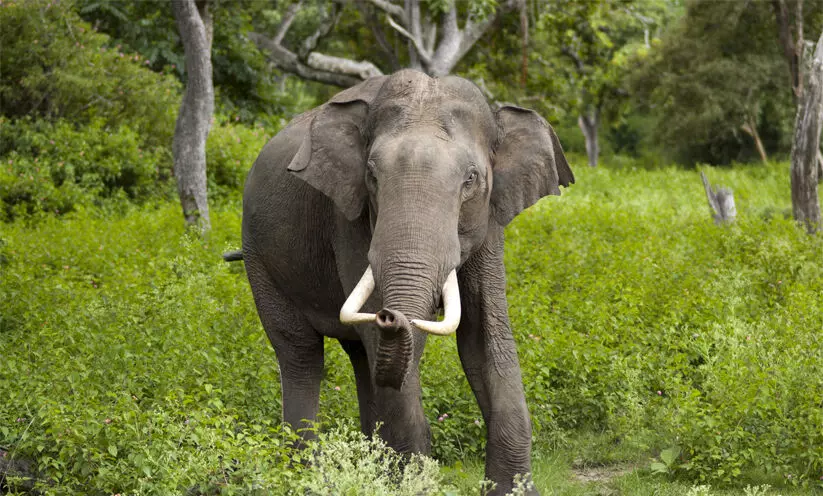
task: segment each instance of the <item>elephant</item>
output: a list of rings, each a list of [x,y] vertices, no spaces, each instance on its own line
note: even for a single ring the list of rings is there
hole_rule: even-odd
[[[443,335],[455,332],[460,360],[487,427],[485,474],[496,486],[493,494],[503,494],[512,489],[514,475],[531,473],[531,424],[507,308],[504,254],[504,227],[519,213],[546,195],[560,195],[560,186],[567,187],[575,181],[555,131],[537,112],[510,105],[493,110],[476,85],[455,75],[437,79],[409,68],[390,75],[373,77],[335,95],[328,102],[293,119],[265,145],[248,174],[243,192],[242,257],[259,317],[276,354],[281,375],[283,421],[302,428],[317,418],[324,363],[324,337],[338,339],[354,370],[362,431],[371,436],[378,421],[384,442],[401,453],[430,453],[431,433],[423,411],[419,363],[428,334]],[[435,320],[442,303],[443,319]]]

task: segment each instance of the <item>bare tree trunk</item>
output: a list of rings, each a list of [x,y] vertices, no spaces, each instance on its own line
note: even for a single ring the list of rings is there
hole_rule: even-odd
[[[584,136],[589,166],[596,167],[598,162],[599,154],[598,129],[599,119],[599,110],[594,110],[589,114],[583,113],[579,116],[578,123],[581,130]]]
[[[751,136],[755,143],[756,148],[761,159],[765,163],[769,160],[763,144],[756,127],[756,121],[752,118],[741,126],[742,130]]]
[[[186,79],[185,91],[177,120],[173,142],[174,172],[185,221],[188,226],[196,226],[204,232],[210,230],[210,219],[207,198],[206,157],[206,142],[210,127],[214,106],[214,94],[212,76],[211,49],[213,26],[207,0],[173,0],[172,5],[180,36],[184,46]]]
[[[798,0],[796,4],[796,25],[798,28],[796,44],[793,39],[789,12],[785,0],[772,0],[772,5],[774,10],[778,28],[779,42],[783,51],[784,57],[788,64],[790,79],[794,100],[797,104],[802,94],[803,90],[803,81],[802,68],[800,59],[802,52],[803,37],[802,28],[802,0]]]
[[[525,89],[527,84],[528,74],[529,34],[528,15],[526,3],[524,1],[520,7],[520,23],[522,39],[521,83],[521,88]]]
[[[821,128],[823,124],[823,33],[818,40],[809,72],[808,84],[804,89],[796,117],[794,139],[791,156],[791,183],[793,211],[795,220],[803,224],[811,234],[821,228],[821,217],[818,196],[818,158]]]

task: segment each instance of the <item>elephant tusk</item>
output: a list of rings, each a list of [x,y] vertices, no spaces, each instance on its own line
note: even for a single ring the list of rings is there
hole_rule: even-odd
[[[438,322],[422,320],[411,320],[412,324],[419,329],[428,333],[436,335],[447,335],[456,331],[461,318],[461,309],[459,289],[457,281],[456,270],[452,270],[449,274],[444,285],[442,293],[444,308],[444,319]]]
[[[375,283],[371,268],[369,265],[358,283],[342,307],[340,313],[340,322],[347,325],[376,322],[376,314],[370,313],[358,313],[374,290]]]

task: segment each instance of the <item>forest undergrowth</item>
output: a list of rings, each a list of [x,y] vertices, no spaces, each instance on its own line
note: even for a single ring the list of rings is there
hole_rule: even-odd
[[[788,163],[705,169],[712,181],[734,189],[739,218],[732,226],[713,225],[697,171],[668,167],[650,171],[630,167],[589,169],[576,159],[577,184],[523,212],[507,229],[508,300],[534,431],[535,483],[548,494],[592,494],[598,482],[570,483],[570,475],[582,467],[627,466],[605,483],[619,494],[642,494],[650,485],[696,492],[706,483],[738,495],[770,485],[789,494],[819,491],[823,482],[823,349],[820,331],[823,320],[823,239],[807,235],[789,219]],[[281,428],[278,368],[255,311],[242,263],[225,264],[219,254],[240,244],[240,198],[227,194],[213,210],[213,231],[204,239],[184,232],[177,204],[162,199],[116,209],[88,206],[62,216],[46,215],[0,224],[0,467],[8,491],[22,491],[34,485],[48,494],[265,494],[315,488],[324,481],[354,484],[389,482],[336,464],[313,463],[306,469],[289,468],[291,433]],[[462,494],[480,487],[485,426],[459,364],[454,337],[430,339],[421,366],[425,410],[432,428],[434,462],[422,459],[387,476],[398,494]],[[352,432],[358,415],[353,374],[339,344],[328,340],[319,430],[330,449],[383,466],[393,459]]]

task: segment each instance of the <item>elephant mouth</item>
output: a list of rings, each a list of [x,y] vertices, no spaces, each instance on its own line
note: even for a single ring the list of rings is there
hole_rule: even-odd
[[[436,335],[447,335],[456,331],[461,317],[460,297],[455,270],[450,271],[441,293],[443,318],[439,321],[416,319],[409,319],[397,309],[384,308],[375,314],[358,312],[374,290],[375,281],[369,266],[341,309],[340,321],[346,325],[363,324],[375,324],[379,334],[374,373],[374,381],[377,386],[401,389],[412,366],[414,347],[414,329]]]
[[[443,321],[436,321],[417,319],[413,319],[408,322],[416,328],[427,333],[437,335],[448,335],[455,332],[461,319],[461,311],[459,290],[455,268],[448,275],[442,291]],[[358,283],[342,307],[340,313],[340,322],[349,325],[368,323],[375,323],[380,324],[380,311],[376,314],[370,313],[360,313],[359,311],[374,290],[375,283],[371,267],[368,267]]]

